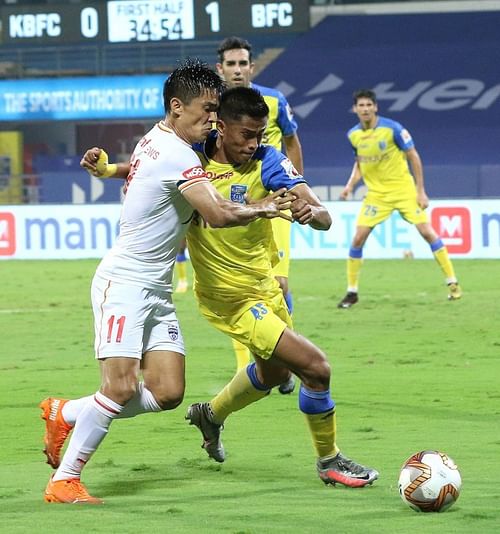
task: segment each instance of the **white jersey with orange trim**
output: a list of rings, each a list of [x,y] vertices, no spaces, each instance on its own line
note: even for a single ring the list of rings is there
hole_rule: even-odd
[[[191,147],[160,121],[138,143],[131,157],[130,173],[127,179],[125,196],[120,219],[120,231],[114,246],[104,257],[97,269],[96,275],[113,281],[134,283],[145,288],[171,290],[174,263],[181,239],[183,238],[193,215],[193,209],[183,196],[182,192],[195,184],[208,181],[199,159]]]

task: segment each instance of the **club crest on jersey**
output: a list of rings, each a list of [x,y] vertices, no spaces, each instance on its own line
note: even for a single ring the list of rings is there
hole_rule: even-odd
[[[301,175],[295,168],[291,161],[287,158],[286,158],[281,161],[281,165],[285,171],[288,176],[293,179],[295,179],[301,177]]]
[[[243,204],[245,203],[245,194],[247,193],[248,187],[247,185],[239,184],[233,184],[231,185],[230,194],[230,199],[231,201]]]
[[[177,326],[173,325],[169,325],[168,328],[168,333],[172,341],[176,341],[177,340],[179,336],[179,332]]]
[[[387,147],[387,142],[385,140],[381,140],[380,142],[379,140],[378,146],[379,144],[379,149],[381,150],[385,150]]]

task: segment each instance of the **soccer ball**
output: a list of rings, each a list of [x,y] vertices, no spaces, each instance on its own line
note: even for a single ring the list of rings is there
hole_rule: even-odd
[[[402,466],[398,483],[400,495],[403,501],[416,511],[427,512],[441,512],[449,508],[459,497],[461,486],[461,477],[457,466],[449,456],[439,451],[425,450],[411,456]]]

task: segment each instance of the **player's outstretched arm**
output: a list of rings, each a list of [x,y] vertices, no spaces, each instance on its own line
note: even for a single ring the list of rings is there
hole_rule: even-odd
[[[107,154],[102,148],[94,147],[85,152],[80,162],[80,166],[84,168],[92,175],[99,178],[118,178],[125,179],[129,172],[130,167],[129,163],[109,163]]]
[[[210,226],[216,228],[235,226],[244,226],[260,217],[263,218],[272,218],[279,217],[283,210],[290,209],[291,205],[290,197],[283,196],[286,192],[285,187],[279,190],[258,201],[247,204],[241,204],[224,199],[213,186],[210,182],[202,182],[183,190],[184,197],[193,206]]]
[[[319,230],[327,230],[331,227],[332,219],[328,211],[311,189],[307,184],[301,183],[292,189],[291,192],[296,198],[291,203],[291,211],[293,219],[303,225],[308,224],[313,228]]]

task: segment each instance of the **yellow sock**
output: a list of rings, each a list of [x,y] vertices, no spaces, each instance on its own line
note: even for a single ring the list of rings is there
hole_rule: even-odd
[[[357,258],[349,257],[347,260],[347,271],[348,291],[352,291],[357,292],[358,288],[360,272],[362,263],[362,258]]]
[[[209,402],[214,416],[214,422],[220,424],[224,422],[228,415],[245,407],[261,399],[268,395],[269,390],[259,390],[254,387],[248,376],[246,368],[237,372],[231,381]]]
[[[187,273],[186,262],[185,260],[183,261],[177,261],[175,264],[176,274],[179,281],[182,280],[187,280]]]
[[[333,409],[325,413],[315,414],[304,414],[308,423],[313,443],[319,458],[322,458],[330,456],[334,456],[340,451],[336,445],[336,417],[334,409]]]
[[[446,278],[447,283],[456,282],[456,278],[453,266],[449,257],[447,248],[444,246],[433,252],[435,258],[437,262],[441,268]]]
[[[237,372],[244,368],[249,364],[251,359],[249,350],[246,346],[234,339],[232,339],[233,347],[235,352],[237,363]]]

